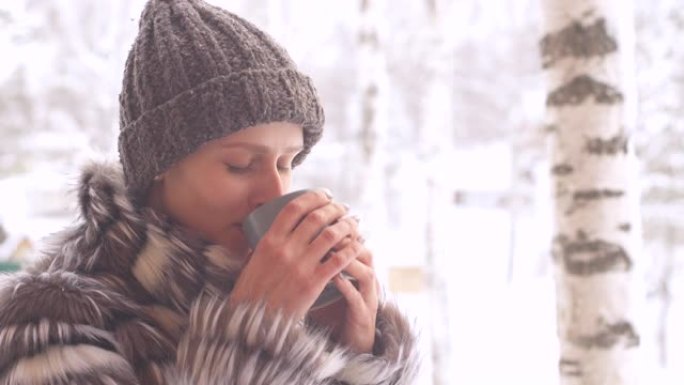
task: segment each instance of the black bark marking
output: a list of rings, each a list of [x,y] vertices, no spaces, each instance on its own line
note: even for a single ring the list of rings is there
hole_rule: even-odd
[[[559,362],[559,371],[562,376],[571,377],[580,377],[583,373],[580,362],[576,360],[565,359],[561,358]]]
[[[554,259],[562,261],[565,270],[568,274],[580,276],[588,276],[610,272],[619,271],[629,271],[633,268],[631,259],[621,245],[611,242],[599,239],[591,239],[582,231],[578,231],[576,239],[570,239],[566,236],[561,234],[556,237],[554,241],[553,254]]]
[[[547,106],[555,106],[557,107],[569,105],[579,105],[592,95],[596,103],[603,104],[616,104],[623,101],[623,95],[618,89],[606,83],[593,79],[590,75],[579,75],[549,94],[546,102]]]
[[[466,200],[465,193],[461,191],[455,191],[453,197],[453,203],[457,205],[463,204],[465,201]]]
[[[365,31],[359,32],[358,37],[358,41],[360,45],[367,45],[373,49],[378,49],[380,45],[379,40],[378,33],[374,30],[369,31]]]
[[[567,164],[557,164],[559,165],[555,165],[552,169],[552,174],[558,176],[565,176],[573,173],[574,169],[571,165]]]
[[[631,224],[629,223],[622,223],[624,224],[620,224],[618,227],[619,230],[625,232],[630,232],[631,230]]]
[[[610,349],[620,344],[627,348],[636,347],[640,345],[640,338],[629,321],[620,321],[615,323],[603,325],[597,334],[581,336],[571,339],[572,343],[583,348],[590,349],[596,348],[599,349]]]
[[[368,160],[371,159],[375,151],[377,143],[377,134],[373,126],[375,123],[376,118],[375,103],[378,93],[378,87],[374,84],[369,84],[364,91],[362,115],[361,139],[363,151],[364,159]]]
[[[622,135],[618,135],[608,139],[592,138],[587,140],[585,149],[587,153],[594,155],[615,155],[619,153],[623,154],[627,154],[628,150],[628,137]]]
[[[573,200],[571,206],[566,210],[566,215],[570,215],[579,209],[584,207],[591,202],[603,199],[614,199],[622,197],[625,194],[623,190],[599,189],[589,189],[585,190],[579,190],[574,192],[572,198]]]
[[[567,57],[578,58],[588,58],[598,56],[603,56],[616,51],[618,46],[616,40],[608,34],[605,18],[599,18],[592,24],[585,26],[578,21],[574,21],[565,28],[557,32],[548,34],[541,40],[540,45],[543,63],[543,68],[548,68],[559,60]]]
[[[625,192],[622,190],[600,189],[590,189],[586,190],[580,190],[576,191],[573,195],[573,200],[576,202],[584,202],[594,200],[615,198],[619,198],[623,196]]]

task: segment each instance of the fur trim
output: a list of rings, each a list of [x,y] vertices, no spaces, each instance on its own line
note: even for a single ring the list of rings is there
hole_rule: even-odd
[[[291,320],[279,314],[272,318],[267,317],[263,306],[244,303],[236,306],[231,306],[223,299],[206,296],[196,303],[191,313],[188,332],[179,347],[179,362],[194,384],[254,384],[322,384],[342,368],[346,360],[342,350],[331,350],[330,343],[326,336],[318,331],[306,331]],[[211,368],[206,368],[205,362],[217,363]],[[232,375],[226,379],[226,367]]]
[[[0,326],[15,324],[33,323],[45,318],[57,322],[90,325],[97,328],[106,329],[110,327],[113,319],[122,318],[135,313],[135,306],[128,303],[125,299],[109,290],[97,280],[79,275],[72,272],[61,271],[52,273],[43,273],[36,275],[21,273],[6,277],[0,284]]]
[[[377,319],[376,350],[377,357],[369,355],[358,355],[352,358],[337,377],[350,385],[375,384],[391,384],[396,385],[411,384],[418,372],[419,366],[419,360],[415,337],[408,322],[395,305],[386,302],[379,310]]]
[[[63,384],[71,384],[75,383],[86,384],[138,384],[137,379],[132,376],[129,363],[120,355],[96,346],[79,344],[81,345],[67,345],[50,347],[40,354],[26,358],[17,362],[3,374],[0,377],[0,384],[5,385]]]
[[[116,326],[117,320],[132,318],[136,313],[135,306],[128,304],[125,299],[110,291],[96,280],[77,275],[70,272],[57,272],[34,275],[23,273],[3,277],[0,288],[0,384],[17,384],[67,383],[71,381],[82,383],[106,383],[104,379],[109,378],[118,383],[135,384],[129,362],[121,353],[121,344],[109,330]],[[98,381],[85,379],[92,377],[93,370],[99,372]]]

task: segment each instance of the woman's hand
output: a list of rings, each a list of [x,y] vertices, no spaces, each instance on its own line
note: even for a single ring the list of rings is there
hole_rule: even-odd
[[[378,304],[379,285],[373,268],[371,252],[363,246],[362,253],[345,268],[344,272],[358,281],[358,290],[344,275],[339,275],[334,278],[334,283],[345,298],[323,308],[312,311],[309,317],[318,325],[331,329],[333,339],[358,353],[372,353],[373,346],[375,341],[376,319]]]
[[[280,212],[268,230],[257,245],[239,276],[231,293],[230,300],[233,304],[244,301],[265,303],[267,311],[280,311],[299,320],[303,319],[327,283],[355,260],[363,249],[361,243],[356,241],[346,243],[344,247],[338,248],[324,262],[320,261],[334,246],[357,231],[357,220],[346,216],[348,208],[332,200],[323,190],[304,194],[289,202]]]

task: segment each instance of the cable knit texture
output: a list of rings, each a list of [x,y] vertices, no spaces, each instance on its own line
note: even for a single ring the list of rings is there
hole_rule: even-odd
[[[259,303],[243,303],[231,306],[226,299],[244,263],[244,258],[227,253],[224,248],[201,241],[179,226],[147,209],[138,209],[128,197],[120,166],[95,164],[83,170],[79,191],[81,219],[70,228],[56,235],[40,261],[25,271],[0,277],[0,385],[95,384],[207,384],[299,384],[377,384],[412,385],[417,369],[416,340],[409,323],[393,304],[384,301],[378,310],[375,354],[356,354],[331,341],[325,332],[307,324],[301,325],[280,314],[268,316]]]
[[[304,150],[294,159],[294,165],[299,164],[322,135],[324,113],[312,81],[298,70],[286,51],[269,36],[247,21],[223,9],[211,5],[201,0],[176,0],[172,1],[150,0],[142,12],[138,34],[127,58],[120,97],[120,122],[119,151],[128,187],[133,198],[142,199],[154,178],[206,142],[257,124],[281,121],[302,125],[304,132]]]

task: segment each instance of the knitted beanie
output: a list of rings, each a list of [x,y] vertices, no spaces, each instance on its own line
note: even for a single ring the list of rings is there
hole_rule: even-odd
[[[304,149],[294,160],[294,165],[299,164],[321,136],[324,116],[316,91],[309,77],[299,72],[286,51],[254,25],[231,13],[200,0],[149,0],[142,13],[137,36],[127,58],[120,97],[120,119],[119,152],[127,187],[133,199],[144,199],[154,178],[205,143],[253,125],[279,121],[298,124],[303,127]]]

